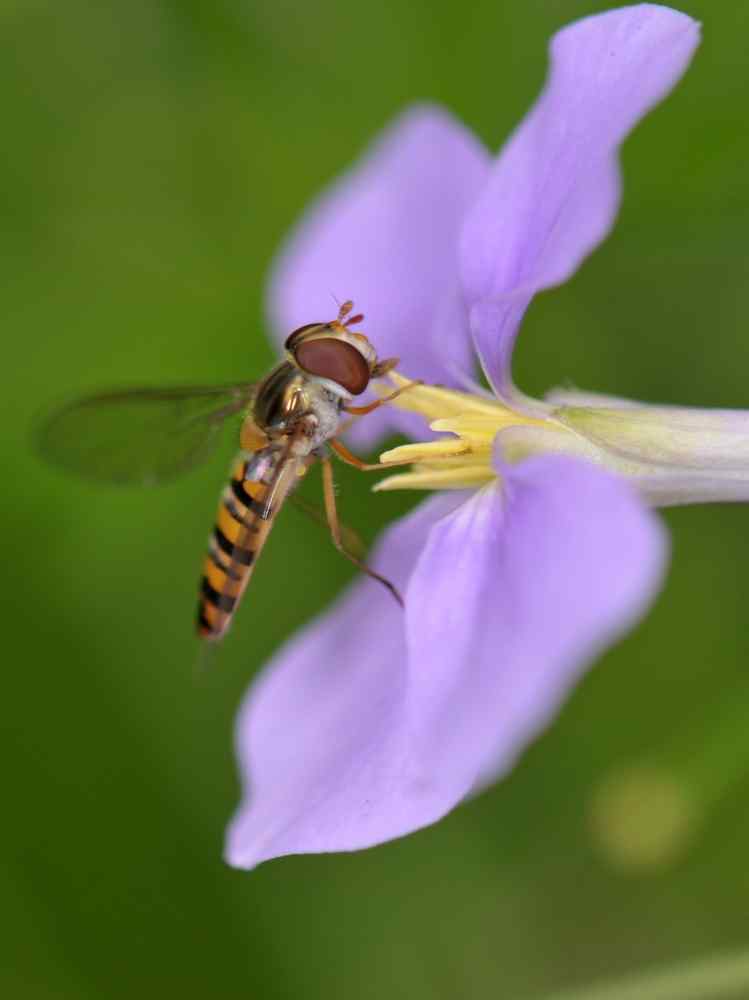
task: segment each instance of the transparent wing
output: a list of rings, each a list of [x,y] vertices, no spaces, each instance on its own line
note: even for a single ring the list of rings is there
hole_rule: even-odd
[[[295,493],[291,493],[288,499],[290,504],[303,514],[325,529],[330,530],[327,517],[323,507]],[[344,546],[349,553],[362,559],[366,552],[366,546],[357,532],[339,519],[339,527]]]
[[[77,399],[60,406],[41,419],[35,433],[36,445],[42,456],[54,465],[89,479],[116,484],[152,485],[170,481],[209,457],[219,438],[219,432],[227,419],[247,408],[252,400],[256,382],[213,387],[178,387],[159,389],[144,388],[103,393]]]

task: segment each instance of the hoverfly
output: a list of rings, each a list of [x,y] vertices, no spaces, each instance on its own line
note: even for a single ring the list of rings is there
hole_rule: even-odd
[[[333,321],[306,324],[291,333],[285,343],[285,357],[260,383],[240,383],[226,386],[126,390],[84,397],[54,411],[42,425],[38,442],[44,457],[72,472],[104,482],[149,485],[170,480],[208,456],[224,421],[241,413],[240,450],[221,498],[203,569],[196,626],[200,637],[217,642],[225,635],[279,510],[309,468],[318,460],[322,465],[325,511],[335,546],[365,572],[387,587],[396,599],[402,602],[394,586],[359,560],[345,545],[337,513],[330,450],[357,469],[371,469],[336,439],[345,416],[360,417],[394,398],[409,385],[364,406],[351,405],[352,398],[364,392],[372,379],[385,375],[398,364],[398,358],[380,359],[365,334],[349,330],[365,317],[351,314],[354,303],[346,301]]]

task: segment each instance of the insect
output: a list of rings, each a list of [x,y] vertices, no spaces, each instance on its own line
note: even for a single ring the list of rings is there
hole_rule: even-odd
[[[334,544],[343,554],[402,601],[394,585],[368,567],[346,547],[337,513],[330,450],[358,469],[378,468],[362,462],[337,439],[343,420],[367,414],[397,396],[407,385],[366,405],[352,405],[352,399],[365,391],[371,380],[387,374],[398,364],[398,358],[380,359],[366,335],[349,329],[365,317],[351,314],[354,303],[346,301],[333,321],[306,324],[292,332],[285,342],[285,358],[260,382],[221,386],[126,390],[83,397],[54,411],[41,426],[38,442],[44,457],[72,472],[104,482],[148,485],[169,481],[208,456],[226,419],[241,413],[240,449],[222,498],[204,562],[198,607],[197,630],[202,638],[216,642],[225,634],[281,507],[313,463],[321,461],[325,510]]]

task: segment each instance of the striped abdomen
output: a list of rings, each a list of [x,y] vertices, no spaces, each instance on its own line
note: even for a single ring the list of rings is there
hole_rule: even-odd
[[[286,460],[284,450],[277,445],[270,445],[247,459],[243,458],[237,462],[229,484],[222,493],[217,519],[204,563],[198,611],[198,634],[205,638],[216,640],[221,638],[227,629],[272,525],[273,520],[290,487],[296,464],[294,460]]]

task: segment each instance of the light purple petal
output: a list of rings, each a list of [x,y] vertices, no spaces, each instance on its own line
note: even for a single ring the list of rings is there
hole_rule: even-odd
[[[519,324],[534,292],[565,281],[610,230],[618,208],[620,187],[617,153],[620,143],[646,112],[666,96],[684,72],[699,41],[699,25],[689,17],[661,5],[641,4],[589,17],[560,31],[551,41],[551,68],[543,93],[498,158],[482,196],[469,215],[461,239],[461,271],[466,297],[471,307],[471,329],[487,375],[499,394],[512,395],[510,356]]]
[[[401,116],[380,137],[356,166],[322,195],[295,230],[276,261],[270,279],[268,306],[273,331],[281,343],[292,329],[306,323],[332,318],[336,310],[334,295],[339,300],[352,299],[367,318],[361,329],[369,336],[381,357],[400,356],[402,373],[430,381],[453,384],[452,366],[468,370],[472,353],[466,311],[462,303],[458,275],[458,235],[466,213],[486,180],[489,156],[474,137],[446,111],[433,106],[418,106]],[[403,415],[390,408],[359,423],[356,431],[370,441],[385,421],[402,422]]]
[[[251,690],[239,715],[236,744],[244,788],[243,800],[228,831],[226,857],[235,866],[249,868],[269,858],[287,854],[357,849],[395,837],[437,819],[448,808],[437,796],[420,788],[408,751],[403,719],[406,673],[403,611],[380,585],[363,578],[332,611],[305,628],[281,650]],[[386,533],[372,564],[403,589],[431,525],[464,498],[458,495],[433,497]]]
[[[227,838],[227,861],[246,868],[283,854],[360,849],[407,833],[439,819],[476,786],[503,771],[544,724],[592,657],[631,625],[647,606],[660,580],[665,545],[657,522],[620,481],[584,462],[552,456],[505,469],[505,489],[489,488],[456,508],[465,495],[437,495],[388,532],[374,564],[403,587],[416,563],[407,594],[408,666],[402,614],[389,597],[369,580],[356,585],[336,610],[301,632],[278,656],[251,691],[238,721],[238,747],[245,794]]]
[[[630,480],[651,504],[664,505],[749,500],[749,411],[666,406],[615,400],[606,406],[605,397],[598,397],[595,405],[566,405],[556,410],[554,415],[559,424],[573,429],[575,442],[586,442],[598,451],[597,460]]]
[[[620,409],[629,408],[638,409],[646,404],[640,401],[630,400],[626,398],[569,387],[559,386],[551,389],[544,396],[545,401],[555,406],[562,406],[596,408],[615,408]]]
[[[487,487],[434,527],[413,574],[407,593],[407,629],[409,656],[408,708],[411,720],[412,752],[424,771],[438,777],[441,797],[451,794],[455,803],[472,789],[507,770],[527,743],[547,724],[572,686],[598,653],[633,625],[651,602],[661,580],[666,545],[660,524],[623,481],[581,460],[550,455],[499,468],[505,485]]]

